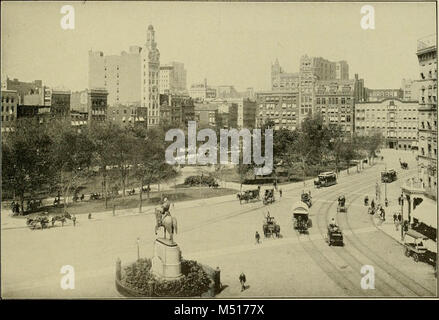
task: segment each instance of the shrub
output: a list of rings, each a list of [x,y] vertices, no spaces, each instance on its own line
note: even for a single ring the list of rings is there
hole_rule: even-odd
[[[182,260],[181,265],[181,269],[183,276],[180,280],[168,281],[160,280],[151,273],[151,259],[141,259],[125,268],[125,273],[122,279],[123,284],[141,294],[147,296],[170,297],[188,297],[199,296],[208,290],[211,280],[207,274],[203,269],[196,261],[188,260]]]
[[[189,176],[185,179],[184,183],[185,185],[194,186],[199,186],[200,184],[206,186],[211,186],[215,184],[216,182],[215,178],[209,175],[199,175],[195,176]]]

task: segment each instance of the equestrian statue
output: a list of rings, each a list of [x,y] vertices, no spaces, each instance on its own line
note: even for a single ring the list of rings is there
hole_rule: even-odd
[[[171,216],[169,209],[170,209],[170,203],[167,198],[165,198],[162,205],[158,207],[155,208],[156,224],[155,229],[155,233],[157,236],[157,230],[161,227],[163,227],[164,231],[164,237],[166,240],[166,232],[168,232],[170,236],[170,241],[173,242],[173,234],[178,232],[177,231],[177,220],[176,218]]]

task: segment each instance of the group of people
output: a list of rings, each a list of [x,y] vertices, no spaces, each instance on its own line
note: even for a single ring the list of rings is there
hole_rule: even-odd
[[[18,202],[12,201],[11,206],[12,213],[15,215],[15,214],[19,214],[20,212],[20,206]]]

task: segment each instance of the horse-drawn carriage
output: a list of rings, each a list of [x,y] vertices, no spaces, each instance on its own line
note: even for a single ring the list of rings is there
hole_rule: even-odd
[[[26,223],[29,228],[33,230],[39,228],[43,229],[47,228],[51,225],[53,227],[54,227],[56,222],[61,222],[61,225],[64,226],[64,223],[68,220],[66,219],[72,220],[75,225],[76,218],[67,212],[50,216],[48,212],[43,212],[27,218]]]
[[[424,245],[424,243],[429,238],[414,230],[410,230],[405,234],[404,241],[404,247],[405,255],[408,257],[412,256],[415,262],[417,262],[421,260],[426,261],[427,259],[427,249]]]
[[[341,229],[336,225],[332,225],[330,224],[327,229],[327,233],[326,242],[327,242],[329,246],[334,245],[339,245],[344,246],[343,237],[343,235]]]
[[[347,207],[345,205],[346,200],[344,195],[340,196],[339,195],[338,200],[337,213],[340,212],[345,212],[346,214],[347,210]]]
[[[309,208],[307,204],[301,201],[296,203],[292,206],[293,218],[293,223],[294,229],[298,230],[301,233],[306,233],[308,232],[308,228],[312,227],[312,221],[309,217]]]
[[[32,217],[28,217],[26,220],[26,223],[29,228],[33,230],[39,228],[43,229],[48,228],[49,224],[49,216],[47,212],[43,213],[41,213],[36,215]]]
[[[260,200],[260,194],[259,189],[255,189],[253,190],[247,190],[238,194],[237,193],[237,197],[240,201],[241,204],[243,202],[241,201],[245,201],[247,203],[251,200],[258,199],[256,200]]]
[[[307,204],[309,208],[312,206],[311,196],[311,192],[310,191],[306,192],[303,191],[301,195],[301,201]]]
[[[384,183],[390,183],[396,180],[397,180],[397,174],[395,170],[391,169],[391,170],[381,172],[381,182]]]
[[[401,169],[406,170],[408,169],[408,163],[403,161],[402,162],[400,158],[399,160],[401,168]]]
[[[274,191],[274,189],[266,189],[265,192],[263,200],[264,205],[266,205],[275,202]]]
[[[265,237],[270,237],[274,235],[278,238],[280,235],[280,227],[275,221],[274,217],[272,217],[268,215],[265,220],[263,224],[263,230]]]

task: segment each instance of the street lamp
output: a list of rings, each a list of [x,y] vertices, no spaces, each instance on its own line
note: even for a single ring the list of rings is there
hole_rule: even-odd
[[[137,247],[137,260],[140,260],[140,255],[139,244],[140,240],[138,236],[136,241]]]

